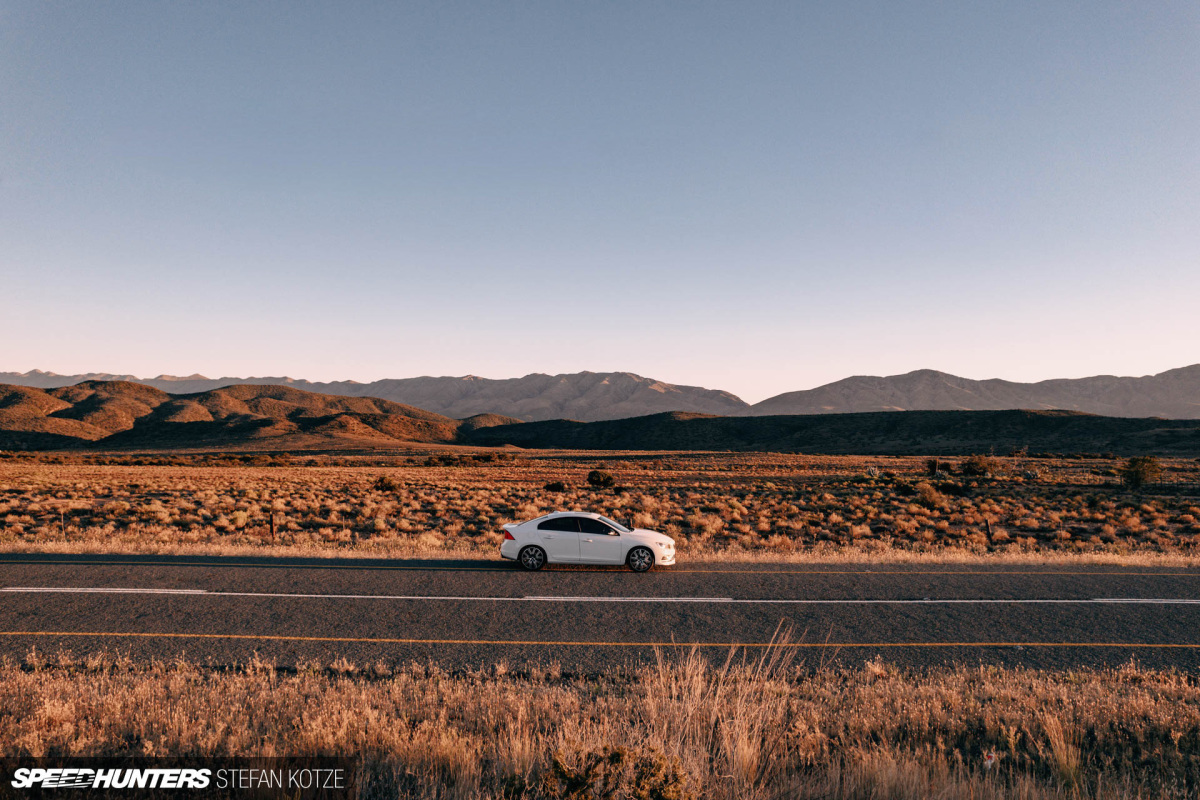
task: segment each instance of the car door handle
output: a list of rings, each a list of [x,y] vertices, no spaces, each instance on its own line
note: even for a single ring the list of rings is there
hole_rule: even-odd
[[[583,541],[589,543],[593,542],[593,539],[587,538],[588,539],[583,539]]]

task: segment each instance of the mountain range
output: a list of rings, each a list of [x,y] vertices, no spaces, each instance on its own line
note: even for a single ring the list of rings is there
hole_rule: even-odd
[[[324,395],[276,385],[234,385],[204,392],[174,395],[136,382],[89,380],[72,386],[44,389],[0,384],[0,449],[44,449],[101,446],[107,449],[222,447],[286,450],[334,447],[392,447],[407,443],[452,443],[480,426],[520,423],[512,418],[486,414],[460,420],[380,399]]]
[[[103,373],[63,375],[36,370],[25,373],[0,373],[0,383],[53,389],[86,381],[126,381],[144,384],[172,394],[198,393],[232,385],[279,385],[324,394],[378,398],[433,411],[447,417],[459,419],[490,412],[526,421],[568,418],[588,421],[623,418],[676,410],[720,415],[742,413],[749,405],[728,392],[671,384],[628,373],[581,373],[550,375],[537,373],[514,379],[488,379],[475,376],[386,379],[368,383],[351,381],[315,382],[285,377],[220,378],[213,379],[198,375],[182,377],[163,375],[148,379]]]
[[[717,450],[860,454],[959,454],[1027,448],[1032,451],[1200,455],[1200,421],[1102,417],[1066,411],[922,411],[752,417],[670,412],[624,419],[587,422],[564,420],[530,422],[489,414],[457,419],[377,398],[325,395],[277,385],[233,385],[198,393],[172,394],[133,381],[93,381],[47,389],[0,384],[0,449],[34,450],[57,449],[147,450],[215,449],[239,451],[393,450],[422,445],[458,445],[587,450]]]
[[[1067,410],[1116,417],[1200,419],[1200,364],[1143,377],[1098,376],[1078,379],[1055,379],[1032,383],[1021,383],[997,379],[971,380],[932,370],[921,370],[891,377],[852,377],[809,390],[784,393],[755,404],[745,414],[756,415],[844,413],[908,410],[997,410],[1016,409]]]
[[[50,389],[91,381],[132,381],[173,394],[192,394],[235,385],[279,385],[312,392],[349,397],[371,397],[420,408],[447,418],[461,419],[480,414],[496,414],[524,421],[571,419],[588,422],[628,418],[674,411],[725,416],[800,415],[925,410],[1066,410],[1116,417],[1200,419],[1200,368],[1199,364],[1141,377],[1102,376],[1023,383],[997,379],[972,380],[928,369],[887,377],[855,376],[812,389],[784,393],[752,405],[728,392],[698,387],[676,385],[626,372],[546,375],[538,373],[510,379],[488,379],[475,376],[388,379],[367,383],[351,381],[315,382],[285,377],[210,378],[200,375],[145,378],[103,373],[64,375],[41,371],[0,373],[0,383]]]

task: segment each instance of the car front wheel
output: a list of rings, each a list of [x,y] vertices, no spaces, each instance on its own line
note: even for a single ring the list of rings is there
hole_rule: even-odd
[[[628,566],[635,572],[644,572],[649,570],[654,564],[654,555],[648,548],[639,546],[630,550],[627,559]]]
[[[546,564],[546,556],[545,552],[542,548],[535,546],[527,546],[521,550],[518,556],[519,562],[524,569],[531,571],[539,570]]]

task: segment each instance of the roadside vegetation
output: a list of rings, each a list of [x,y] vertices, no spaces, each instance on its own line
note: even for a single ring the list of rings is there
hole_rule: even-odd
[[[724,665],[696,652],[666,651],[655,664],[598,675],[565,673],[555,664],[504,663],[453,673],[431,663],[307,663],[293,669],[258,659],[240,664],[141,661],[112,650],[78,657],[63,651],[0,661],[0,756],[351,755],[358,759],[362,797],[698,800],[702,798],[1076,799],[1191,798],[1200,796],[1200,682],[1195,674],[1139,668],[1044,671],[973,665],[907,671],[877,658],[854,667],[795,661],[795,650],[775,646],[758,655],[734,653]],[[944,458],[869,458],[717,453],[687,454],[433,451],[389,456],[151,455],[49,454],[0,457],[0,549],[9,551],[495,557],[503,523],[566,507],[593,510],[675,536],[681,558],[1022,560],[1083,559],[1200,565],[1200,462],[1178,459],[1141,461],[1081,455]]]
[[[110,651],[77,659],[65,652],[0,661],[0,756],[204,756],[345,755],[358,759],[360,796],[442,798],[824,798],[904,800],[1018,798],[1193,798],[1200,795],[1200,684],[1193,675],[1136,668],[1051,672],[991,667],[961,667],[908,671],[872,659],[855,668],[792,663],[778,647],[755,659],[734,653],[723,666],[695,653],[661,654],[657,663],[632,671],[597,676],[564,674],[554,663],[450,673],[432,664],[315,664],[285,670],[260,660],[218,667],[185,661],[139,663]]]
[[[395,456],[116,456],[110,464],[101,456],[46,455],[0,458],[0,549],[99,552],[263,552],[353,555],[493,556],[502,538],[501,525],[558,509],[594,510],[638,526],[661,530],[677,539],[680,556],[787,559],[984,558],[1072,557],[1192,560],[1200,556],[1200,461],[1077,457],[861,458],[750,454],[595,454],[458,452]]]

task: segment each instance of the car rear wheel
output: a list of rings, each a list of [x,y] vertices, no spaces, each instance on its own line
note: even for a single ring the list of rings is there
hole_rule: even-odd
[[[627,559],[628,566],[635,572],[644,572],[649,570],[654,564],[654,556],[649,548],[639,546],[630,550]]]
[[[519,562],[524,569],[531,571],[539,570],[546,564],[546,556],[545,552],[542,548],[535,546],[527,546],[520,551],[518,557]]]

